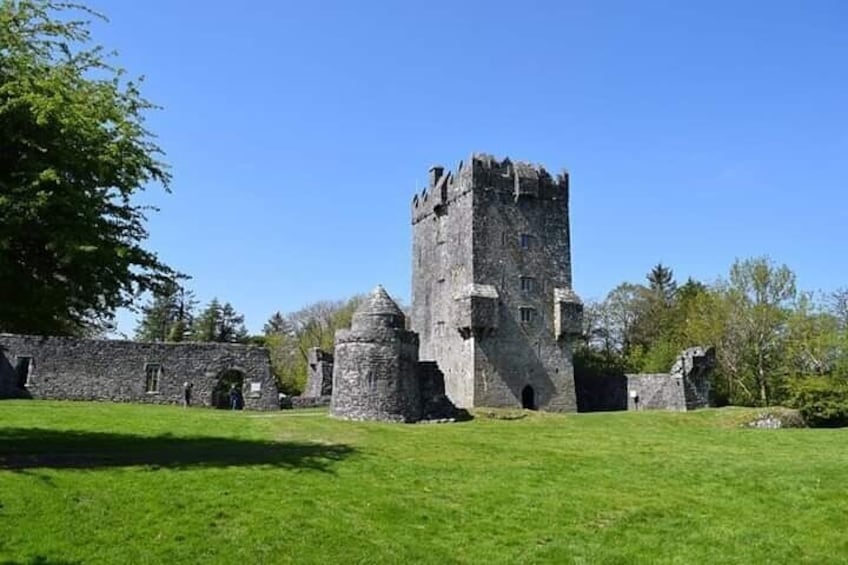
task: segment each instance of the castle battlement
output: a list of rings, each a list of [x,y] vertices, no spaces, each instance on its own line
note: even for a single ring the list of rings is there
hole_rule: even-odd
[[[474,153],[467,162],[461,161],[454,172],[448,171],[441,165],[435,165],[430,168],[428,186],[413,197],[411,205],[413,224],[433,214],[440,215],[451,202],[473,190],[489,191],[500,194],[502,199],[509,197],[516,201],[522,198],[532,198],[546,200],[568,200],[569,174],[564,171],[554,177],[542,166],[520,161],[514,162],[507,157],[500,161],[490,154]]]
[[[429,168],[428,186],[412,199],[413,277],[411,328],[419,334],[421,360],[437,362],[444,375],[448,397],[461,406],[520,406],[553,410],[571,410],[575,408],[571,346],[581,329],[582,304],[571,289],[571,263],[568,206],[569,179],[567,173],[555,176],[539,165],[477,153],[451,171],[439,165]]]

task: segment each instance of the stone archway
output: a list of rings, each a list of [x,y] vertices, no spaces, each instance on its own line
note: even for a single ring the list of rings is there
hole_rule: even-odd
[[[212,392],[211,406],[220,409],[233,409],[233,391],[236,392],[236,409],[244,409],[244,401],[243,392],[245,376],[244,372],[239,369],[231,368],[221,371],[218,375],[217,380]]]
[[[535,392],[532,386],[528,385],[522,389],[521,397],[522,395],[522,406],[524,409],[537,410],[536,403]]]

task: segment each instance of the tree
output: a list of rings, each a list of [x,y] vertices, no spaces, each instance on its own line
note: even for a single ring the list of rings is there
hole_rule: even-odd
[[[197,317],[192,327],[191,336],[194,341],[207,342],[236,343],[244,343],[248,338],[248,333],[244,325],[244,316],[238,313],[230,303],[221,304],[215,297]]]
[[[848,287],[841,287],[830,293],[827,298],[828,308],[834,317],[835,316],[839,323],[841,329],[848,330]]]
[[[729,322],[737,327],[732,330],[741,337],[736,347],[745,347],[744,355],[756,390],[757,402],[762,405],[769,405],[779,385],[780,375],[777,369],[780,365],[785,334],[783,330],[788,319],[790,302],[796,297],[795,274],[785,265],[776,266],[767,256],[735,262],[731,268],[727,297],[731,305]]]
[[[613,348],[618,351],[625,357],[629,356],[637,342],[636,331],[637,323],[644,310],[644,287],[630,283],[622,283],[610,292],[605,299],[603,307],[604,311],[602,315],[606,322]]]
[[[183,341],[189,331],[194,319],[194,310],[197,304],[194,294],[176,283],[172,283],[165,286],[161,291],[154,293],[147,305],[142,307],[142,316],[135,333],[135,339],[140,341],[175,342]]]
[[[159,290],[174,278],[175,272],[142,246],[146,237],[146,207],[134,203],[134,196],[152,182],[168,188],[170,177],[151,133],[144,126],[144,114],[155,106],[140,95],[139,82],[126,80],[124,71],[113,64],[100,46],[92,46],[88,22],[75,16],[101,17],[83,7],[44,0],[0,1],[0,219],[0,331],[46,334],[77,334],[111,316],[116,308],[130,305],[141,290]]]
[[[266,336],[273,334],[291,334],[294,330],[291,323],[281,312],[277,311],[268,320],[263,327],[263,332]]]
[[[665,372],[679,352],[679,348],[674,339],[671,324],[671,315],[673,311],[677,285],[673,277],[673,271],[659,262],[646,276],[648,287],[638,287],[637,315],[633,323],[631,342],[634,347],[631,357],[631,364],[635,370],[653,372]]]
[[[337,301],[321,301],[305,306],[299,310],[286,315],[275,313],[265,325],[266,343],[270,351],[272,366],[283,391],[292,394],[302,391],[305,385],[307,376],[307,356],[310,348],[317,347],[329,352],[333,352],[335,330],[349,327],[354,312],[364,298],[361,294],[347,300]]]
[[[672,270],[661,263],[656,264],[646,277],[649,283],[649,287],[652,292],[660,297],[667,304],[671,304],[677,289],[677,284],[674,280]]]
[[[801,293],[787,318],[785,344],[783,348],[784,369],[787,374],[793,377],[823,376],[832,375],[837,372],[845,353],[838,317],[827,311],[813,301],[811,293]]]

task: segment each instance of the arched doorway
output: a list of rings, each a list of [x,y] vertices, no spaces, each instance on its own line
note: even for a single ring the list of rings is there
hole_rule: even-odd
[[[525,409],[536,410],[535,393],[533,388],[529,384],[523,388],[522,393],[522,407]]]
[[[220,373],[216,384],[212,392],[211,406],[220,409],[232,409],[234,396],[236,401],[236,409],[242,409],[244,405],[243,394],[244,375],[239,369],[229,369]]]

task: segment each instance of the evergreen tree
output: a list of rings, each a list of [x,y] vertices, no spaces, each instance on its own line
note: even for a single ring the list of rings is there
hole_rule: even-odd
[[[649,287],[653,293],[662,298],[666,304],[670,304],[677,289],[677,285],[673,277],[673,272],[670,268],[666,267],[661,263],[656,264],[646,277],[649,283]]]
[[[162,291],[155,293],[146,306],[142,307],[142,317],[135,331],[135,339],[141,341],[174,341],[172,342],[183,341],[192,322],[194,309],[197,303],[192,292],[186,290],[176,283],[170,283],[164,287]]]
[[[191,335],[194,341],[205,342],[238,343],[244,343],[248,338],[248,332],[244,325],[244,316],[238,313],[229,302],[222,304],[216,297],[207,306],[197,317],[192,327]]]
[[[268,319],[263,328],[263,332],[265,335],[278,334],[288,334],[292,333],[294,329],[292,324],[281,312],[277,311]]]

